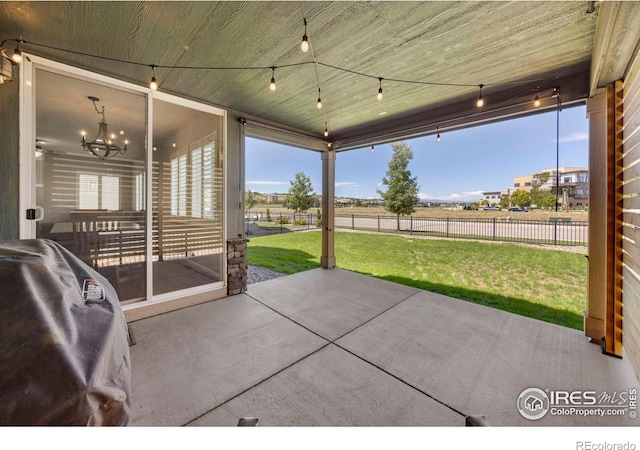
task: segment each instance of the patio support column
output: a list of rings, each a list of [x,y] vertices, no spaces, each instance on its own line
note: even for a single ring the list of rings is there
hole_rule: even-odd
[[[608,250],[609,215],[607,211],[608,207],[609,178],[608,174],[611,164],[607,149],[607,99],[606,92],[603,88],[587,101],[587,115],[589,119],[589,165],[590,187],[588,227],[588,281],[587,304],[584,327],[586,336],[590,338],[597,344],[602,344],[602,339],[605,335],[605,323],[606,303],[609,281],[607,275],[609,271]]]
[[[321,267],[325,269],[331,269],[336,267],[335,255],[334,236],[335,177],[335,164],[336,154],[334,150],[329,150],[322,153],[322,178],[323,176],[322,186],[322,244]]]

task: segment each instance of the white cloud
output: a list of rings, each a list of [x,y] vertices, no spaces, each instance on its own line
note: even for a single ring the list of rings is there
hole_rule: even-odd
[[[559,139],[559,143],[575,142],[580,141],[584,141],[589,139],[589,133],[587,132],[575,132],[568,135],[560,137]],[[556,142],[556,139],[553,139],[552,142]]]
[[[451,202],[472,202],[481,200],[482,195],[482,191],[469,191],[458,193],[453,193],[447,196],[440,197],[432,196],[426,193],[419,193],[418,196],[421,201],[428,201]]]
[[[337,182],[335,183],[335,187],[352,188],[360,186],[357,183],[346,181],[343,182]]]
[[[278,181],[258,180],[252,180],[250,181],[246,181],[245,184],[249,185],[259,185],[270,186],[283,185],[287,185],[290,183],[286,181]]]

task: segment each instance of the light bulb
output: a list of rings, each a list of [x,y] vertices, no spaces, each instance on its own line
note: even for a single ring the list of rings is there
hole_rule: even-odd
[[[12,56],[12,59],[14,63],[19,64],[22,62],[22,57],[21,52],[19,48],[19,43],[16,47]]]
[[[539,99],[538,95],[536,95],[534,101],[534,107],[538,108],[541,104],[540,100]]]
[[[372,145],[371,148],[371,152],[373,153],[375,149],[374,150],[374,145]]]
[[[175,148],[176,148],[177,145],[175,141],[172,143],[172,147]]]
[[[320,96],[317,101],[317,109],[321,109],[322,108],[322,104]]]
[[[440,142],[441,141],[441,137],[439,133],[437,135],[437,142]]]
[[[377,97],[377,101],[378,99],[379,101],[383,99],[383,91],[381,87],[380,87],[378,91]]]
[[[307,33],[307,23],[306,18],[303,18],[304,26],[304,34],[302,38],[301,47],[300,45],[301,51],[306,52],[309,50],[309,45]]]
[[[480,90],[479,96],[476,105],[478,106],[476,107],[481,107],[484,105],[484,101],[482,95],[482,89],[484,86],[485,85],[482,84],[478,85]]]
[[[271,67],[272,71],[272,77],[270,83],[270,89],[271,91],[275,91],[276,90],[275,75],[275,66],[273,66]]]
[[[155,76],[152,77],[152,78],[149,86],[151,90],[155,91],[158,89],[158,85]]]
[[[328,129],[329,128],[325,128],[324,132],[324,136],[327,137],[328,137],[329,134]]]

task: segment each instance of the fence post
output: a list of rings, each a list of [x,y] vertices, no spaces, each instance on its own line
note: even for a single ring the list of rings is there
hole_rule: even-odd
[[[410,219],[410,233],[412,236],[413,230],[413,217],[411,214]]]
[[[352,216],[352,229],[355,229],[355,218],[354,220],[355,215],[353,213]]]
[[[446,236],[448,239],[449,235],[449,217],[447,217],[446,220]]]
[[[496,219],[494,216],[493,221],[493,241],[497,240],[496,239]]]
[[[283,232],[283,227],[282,214],[280,211],[280,231],[282,235]]]
[[[380,215],[378,215],[377,218],[377,229],[379,233],[380,231]]]
[[[556,220],[554,222],[554,245],[557,245],[557,227],[558,221],[556,217]]]

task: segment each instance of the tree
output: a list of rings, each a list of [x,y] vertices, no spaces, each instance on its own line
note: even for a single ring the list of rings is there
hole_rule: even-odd
[[[541,186],[548,182],[551,175],[550,172],[543,172],[541,173],[537,173],[532,175],[533,185],[530,191],[529,196],[530,194],[531,203],[541,207],[543,198],[546,194],[552,192],[547,189],[541,189]]]
[[[556,200],[556,196],[550,191],[552,190],[543,190],[544,193],[541,197],[537,204],[538,207],[541,208],[550,209],[555,208]]]
[[[504,209],[505,208],[509,207],[509,199],[510,199],[509,195],[505,194],[503,196],[502,194],[499,202],[499,206]]]
[[[286,198],[283,205],[287,208],[294,210],[295,213],[301,212],[305,212],[314,205],[315,199],[311,183],[311,179],[302,172],[298,172],[295,176],[295,180],[290,181],[291,187],[290,187]]]
[[[257,203],[258,201],[253,191],[249,190],[245,191],[245,208],[250,211]]]
[[[382,180],[382,184],[388,187],[386,191],[377,191],[383,199],[385,204],[385,210],[397,215],[397,227],[399,230],[399,219],[400,215],[409,215],[415,211],[415,207],[419,202],[418,194],[419,188],[417,181],[417,177],[412,178],[408,165],[413,156],[412,148],[404,142],[399,142],[390,144],[394,152],[389,163],[386,175]]]
[[[521,207],[527,207],[531,205],[531,198],[530,194],[523,190],[517,188],[511,195],[511,203],[517,205]]]

